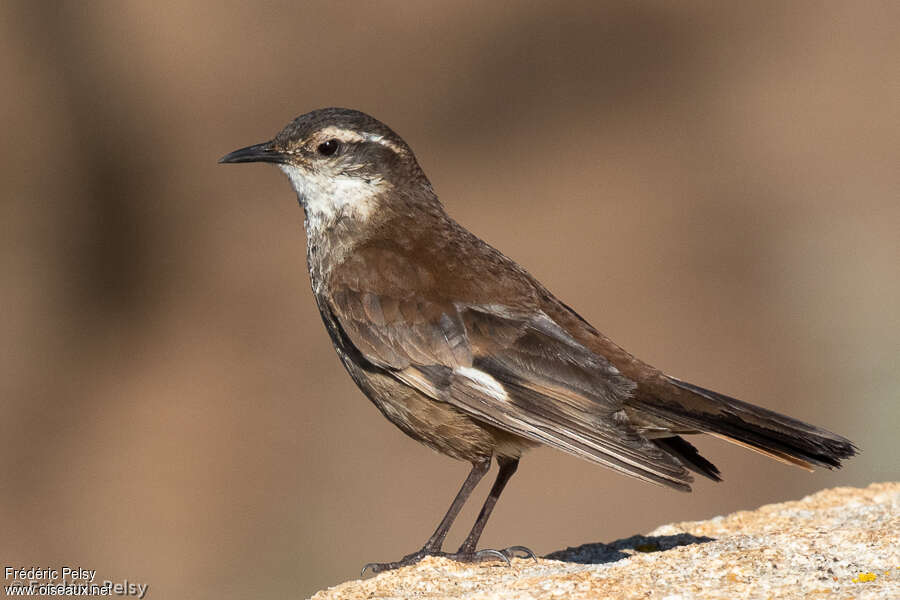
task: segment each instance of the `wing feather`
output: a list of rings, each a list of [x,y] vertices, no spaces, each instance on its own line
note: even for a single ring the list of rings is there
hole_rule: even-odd
[[[688,491],[692,477],[685,467],[635,430],[622,405],[635,386],[604,358],[589,351],[542,311],[524,311],[496,305],[487,306],[397,298],[346,288],[332,294],[334,316],[364,357],[404,383],[437,401],[448,402],[478,420],[533,441],[540,442],[644,480]]]

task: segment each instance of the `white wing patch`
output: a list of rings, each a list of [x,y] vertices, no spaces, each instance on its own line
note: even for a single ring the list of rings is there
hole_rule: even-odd
[[[486,395],[497,400],[504,401],[508,401],[508,395],[505,389],[500,382],[487,373],[478,369],[469,367],[459,367],[453,370],[455,374],[468,380],[474,389]]]

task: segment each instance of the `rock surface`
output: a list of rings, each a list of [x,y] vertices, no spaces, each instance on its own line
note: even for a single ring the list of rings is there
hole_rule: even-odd
[[[417,565],[381,574],[367,580],[351,581],[317,593],[312,600],[340,600],[381,598],[566,599],[627,598],[678,600],[693,598],[836,598],[879,599],[900,598],[900,482],[873,484],[864,489],[837,488],[816,493],[799,501],[774,504],[705,521],[677,523],[660,527],[646,536],[636,536],[609,544],[590,544],[553,553],[539,560],[513,559],[511,568],[495,563],[467,565],[440,558],[426,558]]]

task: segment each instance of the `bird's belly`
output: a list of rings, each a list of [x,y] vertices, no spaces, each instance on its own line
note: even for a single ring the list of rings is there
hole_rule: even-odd
[[[477,421],[450,404],[431,399],[388,375],[376,372],[366,371],[351,363],[345,365],[356,383],[387,419],[412,438],[441,453],[457,459],[471,462],[497,455],[518,457],[523,450],[535,444],[518,436]]]

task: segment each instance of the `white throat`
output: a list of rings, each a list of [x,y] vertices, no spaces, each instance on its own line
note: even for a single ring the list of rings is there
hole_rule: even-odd
[[[365,179],[348,175],[329,176],[322,173],[305,171],[293,165],[281,164],[280,168],[288,176],[301,204],[305,208],[307,229],[312,232],[323,230],[332,227],[340,220],[349,219],[365,222],[376,208],[376,198],[390,185],[382,178]]]

